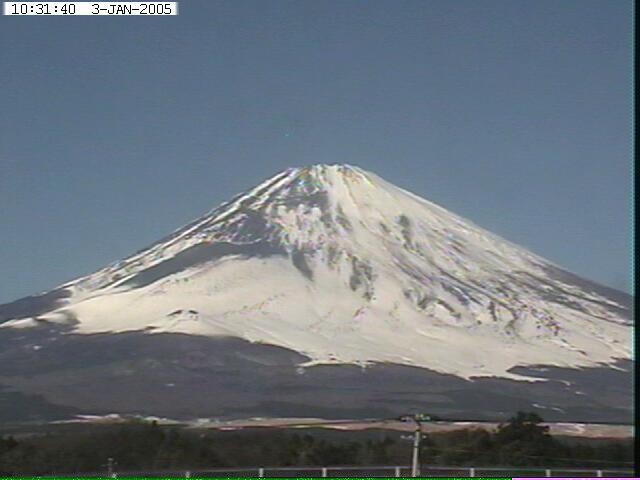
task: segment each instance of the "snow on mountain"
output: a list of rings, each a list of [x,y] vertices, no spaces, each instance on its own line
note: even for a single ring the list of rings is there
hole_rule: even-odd
[[[631,316],[628,305],[606,291],[430,202],[386,182],[375,174],[347,165],[320,165],[285,170],[140,252],[92,274],[61,286],[57,291],[64,292],[54,308],[33,318],[14,318],[0,326],[7,328],[27,328],[45,321],[72,325],[74,333],[145,331],[150,334],[164,332],[236,337],[295,350],[312,359],[311,364],[326,363],[366,364],[380,362],[422,367],[467,378],[474,376],[497,376],[524,379],[507,371],[517,365],[593,366],[630,358]]]

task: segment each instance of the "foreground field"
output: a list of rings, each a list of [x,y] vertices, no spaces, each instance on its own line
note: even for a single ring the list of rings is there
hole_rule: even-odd
[[[326,476],[328,467],[333,476],[387,476],[404,475],[411,458],[411,435],[389,428],[354,429],[348,425],[340,430],[297,425],[296,428],[240,427],[207,428],[162,426],[157,422],[119,424],[61,424],[49,429],[5,436],[0,441],[0,474],[57,474],[104,473],[108,467],[124,475],[150,473],[177,476],[213,474],[220,476],[260,475],[265,476]],[[633,467],[633,443],[631,439],[609,439],[550,435],[548,427],[540,423],[534,414],[520,414],[492,432],[480,427],[426,433],[421,445],[420,458],[424,469],[431,469],[436,476],[508,476],[519,471],[518,476],[557,476],[597,476],[607,471],[609,476],[625,476]]]

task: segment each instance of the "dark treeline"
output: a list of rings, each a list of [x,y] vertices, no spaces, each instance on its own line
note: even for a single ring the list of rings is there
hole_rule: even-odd
[[[271,429],[226,432],[165,428],[152,423],[132,423],[14,438],[9,436],[0,437],[0,474],[44,474],[106,471],[108,458],[114,459],[116,471],[157,470],[190,470],[221,467],[357,465],[408,465],[411,457],[411,444],[397,432],[378,432],[377,438],[343,432],[296,433]],[[519,413],[493,433],[482,430],[467,430],[429,435],[422,442],[421,460],[423,464],[471,466],[513,466],[615,468],[631,468],[633,445],[631,441],[583,442],[570,442],[553,438],[536,414]]]

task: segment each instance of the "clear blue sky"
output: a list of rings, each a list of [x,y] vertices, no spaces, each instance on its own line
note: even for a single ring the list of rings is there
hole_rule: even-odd
[[[581,275],[621,289],[630,289],[632,3],[621,0],[402,1],[350,0],[182,0],[178,17],[0,17],[0,303],[53,287],[134,252],[234,195],[284,168],[315,163],[357,164]]]

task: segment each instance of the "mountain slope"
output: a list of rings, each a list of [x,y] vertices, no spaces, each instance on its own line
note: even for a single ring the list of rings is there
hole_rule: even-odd
[[[631,317],[630,298],[576,277],[545,260],[482,229],[436,205],[396,187],[357,167],[320,165],[284,171],[143,250],[93,274],[68,283],[47,294],[0,307],[2,328],[34,328],[43,324],[64,326],[77,335],[136,331],[230,337],[286,348],[306,356],[303,367],[319,364],[355,364],[388,363],[420,367],[465,378],[488,376],[522,379],[513,367],[544,364],[560,367],[593,367],[630,358]]]

